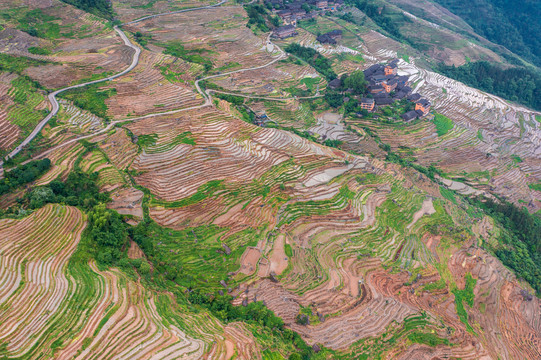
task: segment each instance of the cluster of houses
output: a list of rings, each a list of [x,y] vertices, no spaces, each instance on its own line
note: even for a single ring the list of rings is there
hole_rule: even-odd
[[[408,121],[423,117],[429,113],[431,106],[430,102],[417,93],[412,93],[412,89],[410,86],[410,81],[408,76],[397,76],[399,59],[395,59],[387,64],[375,64],[363,71],[365,78],[368,82],[368,92],[372,95],[360,99],[360,108],[371,112],[378,107],[390,105],[397,101],[405,98],[416,104],[414,110],[407,112],[401,116],[403,120]],[[338,78],[329,82],[328,87],[332,90],[337,90],[342,88],[342,81]]]
[[[375,106],[382,106],[391,105],[394,101],[401,100],[405,98],[415,103],[415,110],[407,112],[401,116],[405,121],[411,121],[417,118],[423,117],[429,113],[431,106],[430,102],[417,93],[412,93],[409,77],[404,75],[400,76],[397,75],[399,59],[395,59],[386,64],[375,64],[364,70],[365,79],[369,82],[368,89],[369,93],[372,94],[372,98],[365,98],[361,99],[361,108],[369,111],[373,110]]]
[[[292,2],[287,2],[283,0],[268,0],[266,1],[274,10],[275,14],[281,18],[284,24],[284,25],[274,30],[273,37],[282,39],[296,35],[295,28],[298,20],[302,20],[315,19],[320,12],[327,11],[335,11],[342,7],[344,3],[344,0],[336,0],[332,1],[324,0],[295,0]]]

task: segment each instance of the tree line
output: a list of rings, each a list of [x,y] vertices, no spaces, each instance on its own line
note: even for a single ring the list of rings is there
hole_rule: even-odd
[[[508,231],[501,234],[499,240],[501,245],[495,252],[497,257],[507,266],[515,271],[517,275],[525,280],[541,295],[541,218],[528,212],[526,208],[519,208],[511,203],[505,201],[497,202],[490,199],[474,199],[469,201],[483,210],[501,224]]]
[[[541,23],[538,18],[541,13],[541,2],[537,0],[435,0],[440,4],[444,6],[467,22],[479,34],[496,43],[501,45],[537,65],[541,67],[541,40],[539,36],[541,32]]]
[[[297,43],[292,43],[284,48],[285,51],[296,56],[300,58],[306,62],[313,67],[328,80],[334,80],[337,76],[332,67],[332,62],[320,54],[314,49],[302,46]]]
[[[537,110],[541,110],[541,75],[528,68],[519,67],[503,68],[485,61],[480,61],[471,63],[458,67],[439,64],[435,70],[446,76],[471,86],[509,100],[517,102]]]

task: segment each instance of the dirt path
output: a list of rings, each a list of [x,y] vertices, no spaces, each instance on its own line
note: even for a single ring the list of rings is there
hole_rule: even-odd
[[[410,229],[422,216],[434,214],[436,211],[434,208],[431,198],[426,198],[423,202],[421,209],[414,214],[413,217],[412,221],[407,227],[407,229]]]
[[[60,108],[59,104],[56,98],[57,95],[68,90],[79,88],[89,85],[113,80],[128,73],[138,65],[141,49],[132,43],[125,34],[118,26],[114,26],[114,30],[118,33],[125,45],[134,50],[134,53],[131,64],[126,69],[119,73],[106,78],[75,85],[54,91],[47,96],[52,106],[52,111],[42,120],[38,124],[27,138],[11,152],[6,156],[6,160],[14,157],[39,134],[51,118],[57,114]],[[131,24],[150,18],[166,15],[211,8],[219,6],[225,3],[228,0],[222,0],[222,1],[214,5],[181,10],[172,12],[153,15],[132,21],[126,24]],[[4,162],[0,159],[0,168],[2,168]]]

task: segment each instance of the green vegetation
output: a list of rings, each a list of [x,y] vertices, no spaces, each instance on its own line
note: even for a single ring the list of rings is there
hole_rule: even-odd
[[[481,129],[478,129],[477,136],[478,139],[482,141],[484,140],[483,136],[482,131]]]
[[[408,334],[408,339],[414,343],[422,344],[430,346],[435,347],[441,344],[450,345],[449,339],[444,339],[439,337],[435,334],[431,333],[415,332]]]
[[[511,156],[511,160],[512,159],[514,163],[519,164],[517,163],[522,163],[523,161],[518,155],[512,154]]]
[[[433,123],[435,124],[438,136],[444,136],[447,132],[453,128],[454,124],[452,120],[445,116],[441,114],[436,113],[434,117]]]
[[[112,2],[107,0],[61,0],[64,2],[72,5],[85,11],[105,18],[111,20],[114,14],[112,6]]]
[[[27,195],[26,199],[29,203],[30,208],[39,208],[48,203],[59,203],[73,206],[77,206],[87,210],[91,209],[101,202],[106,202],[109,198],[107,194],[99,192],[99,188],[97,184],[98,174],[97,172],[89,174],[83,172],[78,169],[71,172],[65,181],[58,180],[54,180],[47,185],[35,188]]]
[[[234,105],[239,106],[243,104],[244,102],[244,98],[240,96],[230,95],[231,94],[213,93],[215,94],[214,96],[221,99],[229,102]]]
[[[211,59],[202,55],[206,53],[210,54],[214,53],[210,50],[204,49],[194,49],[186,50],[183,44],[177,41],[173,41],[165,44],[165,49],[162,53],[171,55],[192,63],[203,65],[206,72],[212,69],[213,65]]]
[[[502,232],[498,240],[500,245],[495,252],[497,257],[507,266],[515,271],[517,275],[527,281],[536,291],[539,296],[541,293],[541,219],[539,216],[530,214],[525,207],[521,209],[508,202],[496,202],[490,199],[475,199],[469,201],[474,205],[482,209],[489,215],[499,222],[506,231]]]
[[[347,0],[346,4],[353,6],[365,13],[369,17],[380,27],[397,40],[403,40],[403,36],[400,31],[399,24],[402,23],[411,21],[406,15],[392,12],[387,6],[381,6],[380,4],[365,0]]]
[[[541,41],[538,35],[541,31],[541,24],[538,17],[541,10],[539,1],[509,0],[505,1],[499,0],[435,0],[440,4],[446,7],[455,14],[463,18],[478,33],[490,40],[503,46],[537,65],[541,67]]]
[[[61,37],[60,30],[60,25],[54,21],[61,19],[46,14],[40,9],[35,9],[30,11],[26,12],[22,18],[18,19],[19,27],[22,31],[24,31],[33,36],[42,38],[51,39],[55,39]]]
[[[532,183],[528,184],[529,188],[536,191],[541,191],[541,182],[537,183]]]
[[[326,90],[324,97],[326,101],[329,105],[330,106],[334,108],[337,108],[343,105],[343,100],[344,96],[339,92],[330,90]]]
[[[152,41],[152,35],[150,34],[144,34],[139,31],[138,31],[134,33],[134,38],[137,43],[143,47],[146,48],[146,46],[151,39]]]
[[[439,280],[435,282],[429,283],[423,287],[423,290],[426,291],[431,292],[446,289],[447,287],[447,285],[444,279],[442,278],[439,279]]]
[[[537,110],[541,110],[541,80],[541,76],[538,72],[528,68],[519,67],[503,68],[485,61],[474,62],[458,67],[441,64],[437,66],[436,70],[444,75],[464,83],[468,85],[496,95],[509,100],[517,102]]]
[[[440,194],[446,199],[450,201],[454,204],[457,204],[457,200],[456,200],[454,192],[451,190],[442,186],[440,186]]]
[[[122,249],[127,240],[127,233],[126,226],[123,222],[121,216],[115,211],[107,209],[105,204],[100,203],[91,210],[88,215],[89,222],[88,229],[90,239],[95,243],[97,248],[96,255],[96,259],[102,264],[107,265],[111,265],[122,258]]]
[[[257,4],[252,4],[248,5],[245,5],[244,8],[248,14],[249,20],[246,27],[250,28],[254,25],[259,31],[266,32],[270,31],[269,27],[266,20],[274,26],[279,26],[279,18],[271,16],[267,11],[267,10],[264,6]]]
[[[27,184],[36,180],[47,171],[49,170],[51,163],[49,159],[45,159],[41,160],[33,160],[24,165],[20,165],[10,171],[5,172],[4,178],[0,180],[0,195],[5,194],[14,189],[22,185]]]
[[[29,47],[28,50],[29,53],[39,55],[50,55],[51,53],[51,51],[47,49],[38,47]]]
[[[465,324],[468,331],[472,333],[475,333],[474,329],[471,326],[468,321],[468,315],[464,306],[464,301],[471,308],[474,304],[474,295],[473,291],[475,287],[477,280],[473,278],[471,274],[467,273],[465,276],[465,288],[461,290],[457,289],[452,290],[455,297],[455,304],[456,310],[460,320]]]
[[[105,101],[112,96],[116,95],[116,89],[112,88],[100,90],[100,84],[92,84],[86,86],[66,91],[60,94],[59,96],[72,101],[75,105],[96,115],[104,119],[109,120],[109,116],[107,114],[108,107]]]
[[[165,202],[157,199],[153,199],[151,203],[154,205],[159,205],[167,207],[182,207],[192,205],[202,201],[203,200],[214,195],[215,192],[225,189],[223,182],[223,180],[211,180],[205,184],[200,186],[197,192],[191,196],[177,201],[171,202]]]
[[[284,50],[300,58],[312,66],[321,74],[328,80],[331,80],[337,77],[337,76],[332,67],[331,61],[320,54],[314,49],[302,46],[296,43],[292,43],[284,48]]]
[[[402,339],[407,339],[412,342],[416,343],[425,344],[431,346],[436,346],[441,344],[452,345],[447,339],[440,338],[431,332],[426,332],[427,326],[431,325],[425,312],[410,316],[404,319],[403,324],[391,324],[384,333],[377,337],[373,338],[366,338],[361,340],[352,346],[354,350],[349,354],[351,358],[366,360],[378,359],[379,360],[384,359],[384,353],[389,350],[393,349]],[[359,356],[359,350],[362,354]],[[448,331],[452,330],[450,327]]]
[[[25,57],[21,57],[0,53],[0,71],[11,72],[21,74],[26,68],[34,66],[38,66],[47,64],[47,62],[39,60],[35,60],[30,58]]]
[[[365,80],[364,73],[360,70],[356,70],[348,76],[343,80],[345,88],[348,89],[352,89],[355,94],[364,94],[366,91],[367,81]]]

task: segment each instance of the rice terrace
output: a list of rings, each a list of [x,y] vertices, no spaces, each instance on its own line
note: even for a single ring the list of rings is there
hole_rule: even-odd
[[[0,359],[221,359],[308,360],[337,359],[466,360],[541,359],[541,19],[541,3],[534,1],[444,0],[2,0],[0,12]]]

